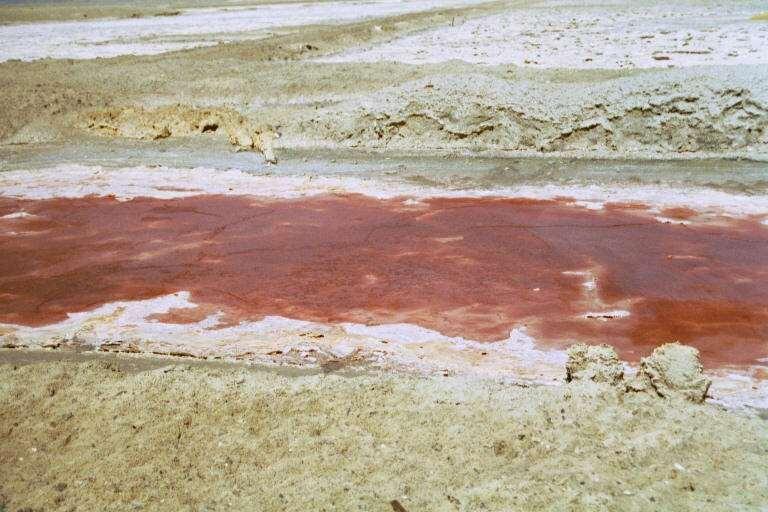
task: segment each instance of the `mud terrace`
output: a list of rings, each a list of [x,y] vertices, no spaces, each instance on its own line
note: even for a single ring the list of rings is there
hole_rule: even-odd
[[[18,61],[1,62],[0,84],[7,100],[0,112],[0,144],[29,145],[75,141],[105,130],[82,120],[144,112],[142,119],[159,129],[176,123],[178,112],[222,111],[241,118],[248,125],[273,134],[275,150],[302,148],[398,150],[538,155],[561,154],[575,157],[658,158],[731,157],[765,160],[768,156],[768,70],[763,49],[768,24],[749,18],[760,11],[757,3],[711,4],[679,3],[673,8],[651,1],[629,7],[612,3],[588,9],[549,1],[528,5],[523,2],[427,5],[431,9],[358,21],[338,19],[331,25],[284,26],[267,36],[152,56],[123,56],[110,59]],[[433,44],[445,54],[422,62],[365,53],[365,58],[348,57],[361,48],[400,47],[401,38],[418,37],[407,48],[429,48],[432,31],[459,30],[472,24],[537,32],[535,47],[514,50],[521,57],[502,62],[486,62],[452,54],[440,40]],[[575,24],[563,37],[582,38],[581,46],[567,40],[560,44],[576,51],[595,52],[604,45],[623,55],[621,64],[609,55],[580,58],[565,52],[536,27]],[[471,41],[493,44],[481,31],[469,30]],[[581,22],[579,16],[599,16],[593,31]],[[182,130],[200,137],[217,137],[213,130]],[[114,127],[111,137],[133,136],[132,131]],[[563,60],[536,64],[542,53]],[[497,36],[516,43],[527,39],[504,33]],[[25,30],[23,25],[8,25],[4,30]],[[511,17],[509,23],[495,22],[497,16]],[[712,48],[711,54],[700,53],[699,47]]]
[[[83,121],[83,126],[88,130],[107,137],[122,137],[153,140],[202,134],[222,132],[227,136],[230,143],[239,149],[248,150],[252,149],[262,153],[267,162],[276,163],[273,145],[273,133],[255,127],[239,113],[224,109],[195,109],[180,107],[168,108],[148,111],[141,109],[120,109],[97,112],[91,112]]]
[[[301,125],[301,130],[329,136],[342,145],[355,147],[368,146],[393,148],[418,147],[493,149],[542,153],[561,152],[575,153],[670,154],[740,150],[762,154],[768,143],[768,89],[765,85],[766,65],[741,69],[740,75],[723,80],[718,71],[674,71],[607,80],[593,85],[517,80],[461,74],[430,77],[379,92],[375,97],[365,97],[319,113],[314,119]]]

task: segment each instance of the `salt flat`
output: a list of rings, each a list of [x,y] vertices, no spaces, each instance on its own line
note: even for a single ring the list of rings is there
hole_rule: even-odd
[[[133,54],[155,54],[181,49],[212,45],[233,40],[256,39],[270,35],[264,31],[281,27],[292,27],[311,24],[348,22],[353,20],[402,14],[442,7],[479,3],[479,0],[374,0],[361,2],[339,2],[288,4],[269,4],[247,8],[211,8],[186,10],[174,15],[121,19],[102,19],[75,21],[28,23],[0,26],[0,61],[19,59],[24,61],[46,58],[62,58],[85,59]]]
[[[675,67],[721,64],[768,64],[768,24],[749,19],[757,12],[754,7],[738,3],[686,5],[677,4],[628,6],[611,3],[601,5],[555,2],[549,2],[543,6],[521,9],[512,9],[502,14],[458,22],[368,48],[356,49],[321,59],[326,62],[361,62],[394,61],[415,64],[439,63],[455,59],[475,64],[490,65],[509,64],[547,68],[603,69]]]

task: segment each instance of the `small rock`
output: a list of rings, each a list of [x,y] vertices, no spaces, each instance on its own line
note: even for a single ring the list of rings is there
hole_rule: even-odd
[[[639,371],[635,378],[627,385],[628,391],[642,391],[651,392],[665,398],[680,398],[697,403],[703,403],[712,381],[704,376],[698,349],[675,342],[662,345],[654,350],[651,356],[642,359]]]
[[[63,340],[59,337],[53,337],[42,344],[43,348],[57,349],[58,348],[63,344]]]
[[[6,334],[0,335],[0,348],[21,348],[27,346],[21,342],[19,338],[15,334]]]
[[[166,373],[185,371],[186,368],[182,365],[172,364],[164,366],[151,370],[150,373],[155,374],[168,374]]]
[[[277,158],[274,151],[274,136],[271,132],[266,132],[261,134],[261,150],[266,162],[272,164],[277,164]]]
[[[622,381],[624,374],[624,368],[614,349],[607,345],[595,345],[577,344],[570,347],[568,351],[568,360],[566,364],[566,382],[590,380],[594,382],[606,383],[614,385]]]

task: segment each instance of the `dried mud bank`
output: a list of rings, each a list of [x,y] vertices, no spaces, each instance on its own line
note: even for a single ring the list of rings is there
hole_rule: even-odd
[[[0,373],[0,462],[4,468],[0,497],[6,510],[121,510],[130,509],[177,510],[190,508],[282,510],[335,509],[392,510],[394,501],[406,510],[522,510],[585,509],[606,511],[643,510],[760,510],[768,500],[768,430],[764,419],[744,416],[674,397],[664,398],[652,393],[630,392],[581,371],[568,386],[524,388],[494,381],[451,377],[416,378],[405,375],[358,374],[287,376],[255,369],[209,367],[168,362],[147,364],[144,370],[123,370],[136,364],[124,357],[80,363],[3,364]]]
[[[613,154],[654,156],[703,152],[708,153],[741,151],[744,155],[764,156],[768,148],[768,73],[765,66],[741,67],[737,76],[722,77],[723,69],[673,70],[584,83],[545,82],[509,77],[480,76],[465,74],[431,76],[320,111],[315,118],[302,123],[290,142],[300,144],[305,136],[320,144],[327,140],[349,147],[472,149],[518,151],[533,153]]]
[[[241,114],[229,108],[203,109],[181,105],[145,110],[132,107],[88,111],[71,124],[88,133],[110,136],[157,138],[170,135],[207,135],[197,122],[180,130],[168,129],[179,125],[179,118],[205,115],[239,119],[241,124],[259,126],[270,134],[276,148],[318,147],[396,150],[471,151],[580,156],[611,156],[653,158],[718,154],[756,159],[768,159],[768,73],[765,66],[742,67],[737,77],[721,78],[724,69],[673,70],[574,84],[504,76],[466,73],[431,75],[351,99],[343,99],[330,106],[314,106],[309,115],[301,105],[269,106],[270,114],[256,112]],[[137,134],[136,122],[149,128]]]
[[[234,111],[226,109],[195,109],[187,107],[178,106],[148,111],[134,108],[122,109],[88,113],[83,121],[83,128],[106,137],[123,137],[147,140],[157,140],[172,137],[182,137],[209,133],[214,134],[223,133],[227,136],[229,143],[239,149],[257,151],[263,154],[266,161],[270,163],[277,163],[273,146],[274,133],[265,129],[254,126],[242,115]]]
[[[176,106],[183,110],[233,110],[247,117],[251,124],[282,126],[295,118],[298,112],[310,112],[318,102],[335,101],[422,74],[417,70],[399,68],[393,73],[392,66],[342,66],[332,69],[323,65],[307,65],[305,59],[365,42],[386,41],[401,34],[448,22],[458,16],[477,16],[502,10],[506,4],[491,2],[470,7],[430,10],[351,23],[283,28],[260,40],[220,44],[213,47],[148,56],[124,56],[110,59],[19,61],[0,62],[0,82],[6,99],[0,108],[0,144],[24,145],[57,140],[75,144],[83,137],[82,120],[91,115],[105,115],[117,111],[148,110]],[[166,108],[153,120],[165,123]]]
[[[106,133],[86,121],[91,118],[132,117],[137,111],[151,125],[175,124],[179,111],[232,112],[250,125],[275,133],[275,149],[311,147],[425,151],[447,154],[458,152],[506,152],[542,155],[557,153],[575,157],[594,156],[661,158],[722,155],[754,159],[768,159],[768,72],[765,65],[714,61],[711,65],[668,69],[536,69],[527,65],[483,66],[455,60],[437,64],[407,64],[400,62],[317,63],[317,59],[363,46],[382,44],[413,33],[504,12],[523,12],[534,7],[496,2],[469,7],[437,10],[337,25],[318,25],[284,29],[257,41],[243,41],[155,56],[131,56],[85,61],[50,60],[30,63],[8,62],[0,64],[0,83],[8,99],[0,109],[0,143],[21,145],[53,141],[76,143],[86,135]],[[127,134],[118,129],[107,135],[119,138]],[[212,136],[209,132],[186,131],[194,136]]]

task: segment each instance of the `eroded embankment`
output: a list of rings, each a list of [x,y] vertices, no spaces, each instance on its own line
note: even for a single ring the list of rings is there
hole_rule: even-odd
[[[670,219],[660,221],[637,205],[609,205],[605,210],[589,210],[566,200],[550,201],[486,198],[431,199],[422,201],[382,200],[352,195],[321,196],[297,200],[267,200],[244,196],[198,196],[168,200],[145,198],[120,201],[110,197],[34,200],[0,198],[0,323],[38,326],[59,322],[72,312],[87,311],[109,302],[148,299],[187,289],[200,309],[173,310],[155,319],[172,323],[196,322],[221,309],[220,327],[269,315],[328,323],[388,324],[404,322],[472,340],[491,341],[506,339],[513,327],[525,327],[539,341],[559,348],[575,341],[609,342],[632,360],[663,341],[678,340],[699,347],[707,364],[751,364],[765,356],[768,333],[768,230],[760,217],[726,218],[697,222],[695,210],[677,209],[661,212]]]
[[[6,100],[0,104],[0,144],[26,144],[57,139],[77,140],[83,132],[73,132],[81,114],[97,110],[110,111],[117,107],[154,108],[160,105],[184,104],[191,108],[218,108],[223,106],[252,116],[251,121],[263,122],[261,105],[268,103],[276,106],[265,110],[278,111],[268,120],[278,125],[290,123],[298,111],[307,111],[306,102],[316,101],[319,97],[348,96],[400,82],[405,74],[411,79],[421,73],[385,65],[343,66],[312,65],[305,62],[308,57],[322,55],[357,45],[389,40],[402,34],[449,22],[456,17],[479,16],[507,8],[509,3],[491,2],[462,8],[429,10],[352,22],[284,28],[268,37],[254,41],[243,41],[159,55],[141,56],[128,55],[107,59],[70,60],[66,59],[46,59],[34,62],[11,61],[0,63],[0,83]]]
[[[765,79],[764,69],[744,67],[724,80],[714,68],[699,70],[673,70],[598,81],[545,81],[515,78],[515,71],[504,77],[477,74],[435,75],[329,108],[295,128],[297,138],[306,137],[319,143],[326,140],[352,147],[495,149],[532,152],[613,153],[654,155],[711,152],[751,151],[763,155],[768,145],[768,96],[761,81]]]
[[[139,108],[118,108],[100,111],[92,111],[83,115],[80,124],[82,128],[102,136],[134,138],[148,140],[157,140],[172,137],[186,137],[207,134],[225,134],[230,143],[240,149],[260,151],[268,162],[276,163],[273,145],[273,134],[269,129],[257,126],[240,113],[227,108],[201,109],[177,105],[168,107],[150,110]]]
[[[203,134],[221,129],[235,146],[259,149],[273,162],[272,135],[283,137],[275,143],[282,147],[313,146],[407,149],[459,149],[517,151],[533,153],[666,155],[732,153],[759,157],[768,151],[768,96],[758,80],[768,77],[756,68],[746,70],[737,80],[722,80],[711,69],[701,76],[691,76],[689,70],[658,72],[651,77],[642,75],[576,84],[554,83],[500,76],[496,73],[434,75],[307,112],[299,105],[284,106],[269,113],[269,127],[257,111],[244,115],[232,109],[198,108],[182,105],[153,109],[130,107],[88,111],[74,123],[82,130],[104,136],[152,139]]]

